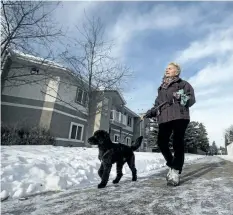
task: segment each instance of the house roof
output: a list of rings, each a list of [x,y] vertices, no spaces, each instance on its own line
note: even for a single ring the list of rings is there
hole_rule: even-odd
[[[112,93],[116,93],[116,94],[121,100],[124,106],[124,108],[127,112],[131,113],[134,117],[139,117],[141,116],[137,114],[127,107],[125,106],[127,103],[123,96],[121,92],[117,90],[103,90],[105,89],[101,90],[101,88],[99,91],[109,92]]]
[[[126,104],[126,101],[123,96],[122,93],[117,90],[101,90],[99,91],[109,92],[116,93],[119,97],[124,105]]]
[[[89,82],[82,77],[82,78],[77,77],[73,71],[67,67],[64,66],[60,64],[50,60],[48,60],[44,58],[38,57],[28,54],[26,54],[20,51],[12,49],[8,49],[9,56],[21,60],[29,62],[34,64],[43,66],[55,69],[57,69],[64,72],[65,73],[77,78],[83,81],[87,84]]]
[[[12,49],[9,49],[7,50],[10,56],[11,57],[15,57],[18,59],[24,60],[32,63],[44,65],[42,66],[48,66],[52,68],[58,69],[68,73],[73,74],[72,70],[69,69],[69,68],[62,65],[53,61],[49,60],[39,57],[34,56],[29,54],[26,54],[20,51]],[[122,101],[123,105],[126,105],[126,101],[123,96],[121,92],[117,90],[105,90],[99,89],[99,91],[103,91],[116,93]],[[123,107],[135,117],[140,117],[140,116],[125,106]],[[84,82],[88,83],[85,79]]]
[[[8,49],[9,54],[14,57],[14,56],[19,59],[26,60],[29,62],[30,62],[43,65],[45,66],[49,66],[55,68],[67,71],[71,71],[66,67],[53,61],[48,60],[44,58],[38,57],[28,54],[26,54],[20,51],[12,49]]]
[[[132,111],[132,110],[125,106],[124,108],[129,112],[135,117],[139,117],[140,119],[140,117],[141,116],[136,113]]]

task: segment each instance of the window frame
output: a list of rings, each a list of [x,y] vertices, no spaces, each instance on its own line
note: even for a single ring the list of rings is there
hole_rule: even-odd
[[[126,144],[130,146],[131,144],[131,138],[130,137],[126,137]],[[127,140],[129,140],[129,143],[127,143]]]
[[[128,115],[127,121],[127,125],[128,127],[132,127],[132,118],[134,118]],[[129,126],[129,121],[130,121],[130,125]],[[129,120],[129,119],[130,119],[130,120]]]
[[[113,139],[114,144],[115,143],[119,143],[120,139],[120,134],[114,134]],[[115,141],[115,136],[119,137],[118,138],[118,141]]]
[[[83,141],[84,126],[83,124],[75,123],[76,122],[71,122],[70,125],[69,134],[69,138],[68,139],[76,142],[80,142]],[[77,126],[75,137],[75,139],[71,138],[72,129],[73,125]],[[78,126],[79,127],[83,128],[82,129],[81,131],[81,135],[80,139],[77,139]]]
[[[77,87],[76,93],[75,102],[83,106],[87,107],[88,101],[88,95],[87,91],[86,91],[81,88]],[[78,102],[78,94],[80,90],[82,93],[81,103],[79,100]],[[83,101],[84,97],[84,95],[86,92],[86,101]]]

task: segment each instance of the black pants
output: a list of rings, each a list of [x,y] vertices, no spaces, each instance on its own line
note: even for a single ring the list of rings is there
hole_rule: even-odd
[[[165,123],[161,123],[159,126],[158,141],[158,145],[167,163],[167,166],[174,169],[179,170],[179,173],[183,172],[182,171],[183,166],[184,162],[184,154],[185,150],[184,141],[184,137],[186,129],[189,123],[189,120],[183,119],[179,119],[181,120],[176,120]],[[169,140],[172,133],[173,131],[173,141],[174,157],[172,154],[169,148]]]

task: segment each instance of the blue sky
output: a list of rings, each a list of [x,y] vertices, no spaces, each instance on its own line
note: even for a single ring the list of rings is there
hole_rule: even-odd
[[[69,34],[72,35],[74,31],[74,24],[79,25],[83,20],[83,14],[84,8],[88,15],[99,16],[104,24],[107,39],[114,39],[113,55],[131,67],[134,73],[124,90],[124,95],[127,102],[127,106],[136,112],[142,112],[151,107],[157,94],[157,89],[161,81],[165,68],[170,61],[174,61],[180,64],[182,68],[181,77],[190,82],[193,86],[196,92],[197,102],[191,109],[191,120],[195,120],[204,123],[206,127],[211,141],[215,140],[219,146],[224,144],[223,132],[233,121],[233,21],[233,2],[112,2],[63,2],[63,4],[56,13],[56,18],[63,27],[69,27]]]

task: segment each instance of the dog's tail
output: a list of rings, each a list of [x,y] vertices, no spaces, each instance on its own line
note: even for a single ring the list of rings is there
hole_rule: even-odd
[[[131,149],[134,151],[136,151],[141,145],[143,138],[143,136],[141,136],[137,138],[134,144],[134,145],[131,146]]]

